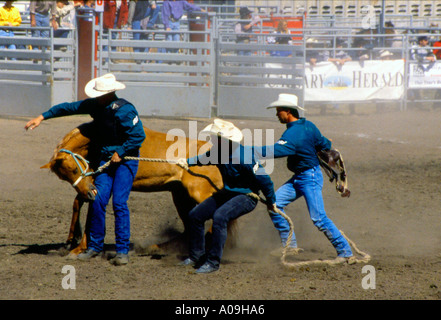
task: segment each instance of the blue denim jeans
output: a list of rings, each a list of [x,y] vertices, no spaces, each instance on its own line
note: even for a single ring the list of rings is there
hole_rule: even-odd
[[[134,32],[133,35],[133,40],[148,40],[148,36],[146,34],[138,32]],[[141,21],[139,20],[137,20],[132,22],[132,29],[135,30],[141,30]],[[144,52],[149,52],[149,48],[134,48],[134,52],[141,52],[142,49],[143,51]],[[146,36],[147,38],[145,38]]]
[[[315,226],[324,233],[336,250],[338,255],[342,257],[348,257],[353,255],[349,244],[336,226],[327,216],[325,211],[322,193],[323,181],[323,176],[319,165],[296,175],[290,179],[276,191],[276,205],[278,209],[285,213],[284,208],[292,202],[303,196],[305,198],[310,217]],[[285,218],[275,212],[270,212],[270,216],[274,225],[279,232],[283,246],[285,246],[290,230],[289,224]],[[292,247],[298,247],[294,232],[290,245]]]
[[[14,33],[11,31],[0,30],[0,37],[14,37]],[[12,44],[8,46],[8,49],[14,50],[16,49],[16,45]],[[1,44],[0,49],[5,49],[5,46]]]
[[[180,34],[178,33],[171,33],[166,35],[166,41],[180,41]],[[171,30],[174,31],[179,31],[180,29],[180,22],[179,20],[175,22],[170,21],[169,24]],[[170,53],[174,53],[178,52],[178,49],[168,49],[167,52]]]
[[[152,9],[152,7],[150,5],[147,9],[146,13],[146,17],[149,17],[149,20],[147,24],[147,28],[153,28],[156,23],[156,22],[159,17],[159,13],[161,12],[160,6],[158,4],[155,9]]]
[[[50,25],[50,15],[44,15],[37,13],[35,13],[36,28],[37,27],[49,27]],[[32,36],[35,37],[39,37],[48,38],[49,36],[49,31],[43,30],[35,30],[33,31],[32,32]]]
[[[252,211],[257,206],[257,201],[249,196],[242,194],[224,191],[220,191],[207,199],[198,205],[190,211],[189,216],[190,248],[190,258],[194,261],[199,261],[204,258],[206,253],[205,242],[205,221],[213,219],[212,232],[212,244],[207,253],[206,260],[212,266],[218,269],[227,237],[227,228],[228,222]]]
[[[130,215],[127,203],[134,179],[136,175],[138,167],[138,161],[131,161],[124,161],[120,164],[114,164],[109,167],[102,173],[97,176],[95,180],[95,185],[98,191],[96,198],[92,204],[91,212],[90,231],[90,238],[88,247],[94,251],[101,252],[103,249],[105,233],[106,207],[112,195],[112,201],[115,220],[115,231],[116,253],[129,253],[130,235]],[[99,165],[103,165],[106,162],[102,161]]]

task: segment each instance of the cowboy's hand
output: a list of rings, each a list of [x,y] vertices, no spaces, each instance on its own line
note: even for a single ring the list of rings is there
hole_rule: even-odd
[[[181,158],[177,160],[176,165],[177,165],[186,170],[188,170],[189,167],[188,166],[187,160],[185,158]]]
[[[121,157],[119,156],[117,152],[116,152],[112,155],[111,162],[114,163],[118,163],[122,161]]]
[[[274,203],[269,204],[268,202],[267,207],[268,211],[276,212],[277,208],[276,204]]]
[[[32,130],[40,125],[40,124],[44,119],[44,118],[41,114],[40,116],[31,120],[25,125],[25,129],[27,130],[30,129]]]

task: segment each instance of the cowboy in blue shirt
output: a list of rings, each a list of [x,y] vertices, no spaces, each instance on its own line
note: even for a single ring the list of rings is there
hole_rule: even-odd
[[[305,110],[298,105],[297,96],[290,94],[280,94],[279,99],[271,104],[268,108],[277,108],[277,115],[280,122],[287,124],[287,129],[274,146],[255,147],[255,151],[260,157],[273,158],[288,157],[288,169],[295,174],[276,191],[276,207],[283,212],[285,207],[292,202],[303,196],[306,201],[310,216],[315,226],[325,234],[337,251],[338,259],[352,263],[353,255],[349,243],[334,224],[327,216],[325,211],[322,193],[323,177],[316,152],[323,150],[329,150],[331,146],[331,141],[324,137],[313,123],[299,116],[298,109]],[[278,214],[270,211],[270,216],[274,225],[279,232],[283,247],[286,245],[290,229],[288,221]],[[299,250],[294,233],[287,253],[296,254]]]
[[[218,270],[227,236],[227,226],[228,222],[252,211],[256,206],[258,201],[250,193],[258,194],[260,190],[265,196],[268,208],[274,210],[275,196],[272,181],[263,168],[254,158],[251,147],[246,147],[240,144],[242,137],[241,131],[229,122],[216,119],[213,124],[204,129],[205,132],[218,137],[213,139],[213,147],[207,153],[188,159],[180,159],[177,164],[187,169],[190,166],[215,164],[220,171],[224,184],[224,188],[213,195],[194,208],[189,214],[190,250],[189,257],[180,264],[185,265],[198,266],[196,273],[208,273]],[[209,219],[213,219],[212,234],[212,244],[205,258],[205,245],[204,224]]]
[[[98,191],[96,197],[91,206],[92,212],[90,234],[87,251],[77,256],[81,260],[87,260],[100,254],[103,249],[105,230],[105,221],[106,207],[112,194],[115,219],[116,256],[111,262],[117,265],[127,264],[130,240],[130,215],[127,202],[138,167],[138,161],[131,160],[127,161],[122,159],[126,156],[139,156],[139,150],[145,138],[144,130],[135,107],[127,101],[116,96],[115,91],[124,89],[125,85],[117,81],[112,73],[92,80],[86,85],[85,92],[90,98],[85,100],[71,103],[64,103],[56,105],[38,117],[29,121],[24,129],[33,129],[39,126],[42,121],[52,118],[76,114],[90,114],[94,120],[96,132],[96,141],[101,151],[101,166],[110,160],[112,164],[108,169],[95,177],[95,186]]]

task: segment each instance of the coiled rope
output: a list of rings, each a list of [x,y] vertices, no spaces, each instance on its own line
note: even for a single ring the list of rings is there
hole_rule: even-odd
[[[352,240],[347,237],[343,231],[339,230],[343,236],[348,242],[355,252],[360,258],[354,256],[348,259],[336,257],[336,259],[322,260],[321,259],[295,262],[286,262],[287,252],[294,233],[294,225],[289,216],[288,216],[276,207],[273,210],[288,221],[290,228],[290,230],[287,241],[282,253],[281,260],[282,265],[290,269],[297,269],[301,267],[305,267],[315,265],[336,265],[346,263],[350,264],[361,263],[365,263],[370,262],[371,256],[365,252],[361,251]],[[126,156],[123,160],[130,160],[150,162],[154,162],[174,164],[178,165],[178,161],[172,160],[149,158],[132,157]],[[191,174],[206,179],[218,192],[219,189],[208,176],[195,173],[187,167],[185,168],[181,167]],[[86,175],[93,175],[101,172],[111,165],[111,161],[109,161],[98,168],[95,172]],[[266,200],[254,193],[250,193],[248,196],[252,197],[266,205]]]

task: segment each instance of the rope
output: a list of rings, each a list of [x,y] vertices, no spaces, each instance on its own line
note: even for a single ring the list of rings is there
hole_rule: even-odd
[[[177,164],[177,160],[171,160],[152,158],[143,158],[127,156],[123,158],[126,160],[142,161],[149,162],[155,162],[162,163]],[[186,167],[186,171],[192,175],[198,177],[206,179],[210,184],[216,191],[220,191],[220,190],[214,183],[210,178],[205,175],[199,174],[187,168]],[[86,175],[94,175],[101,172],[111,165],[111,161],[109,161],[97,169],[98,170],[94,172]]]
[[[281,263],[286,267],[290,269],[296,269],[302,267],[314,265],[333,265],[342,264],[348,261],[348,264],[361,263],[366,263],[370,261],[371,257],[370,255],[358,249],[355,243],[350,239],[340,230],[341,233],[345,238],[357,254],[361,256],[360,260],[359,258],[354,257],[347,260],[344,258],[339,258],[328,260],[315,260],[295,262],[286,262],[287,250],[291,242],[294,231],[294,225],[291,219],[284,213],[275,206],[274,211],[279,214],[289,222],[290,230],[287,241],[282,253],[281,259]],[[247,195],[254,197],[266,205],[266,201],[256,194],[251,193]]]
[[[295,262],[286,262],[287,250],[292,240],[294,232],[294,225],[291,219],[284,213],[275,206],[274,211],[279,214],[289,222],[290,230],[287,241],[282,253],[281,260],[282,265],[290,269],[296,269],[302,267],[314,265],[333,265],[342,264],[348,261],[348,264],[361,263],[366,263],[370,261],[371,257],[370,255],[358,249],[355,243],[350,239],[340,230],[341,233],[356,253],[362,257],[360,258],[353,257],[348,260],[337,257],[336,259],[326,260],[315,260]],[[123,159],[130,160],[152,162],[177,164],[177,160],[171,160],[151,158],[143,158],[127,156]],[[184,169],[191,174],[206,179],[219,192],[219,188],[213,183],[209,177],[204,175],[195,173],[187,168]],[[92,175],[101,172],[111,165],[111,161],[108,161],[94,172],[87,175]],[[265,204],[266,204],[266,200],[254,193],[249,193],[248,195]]]

